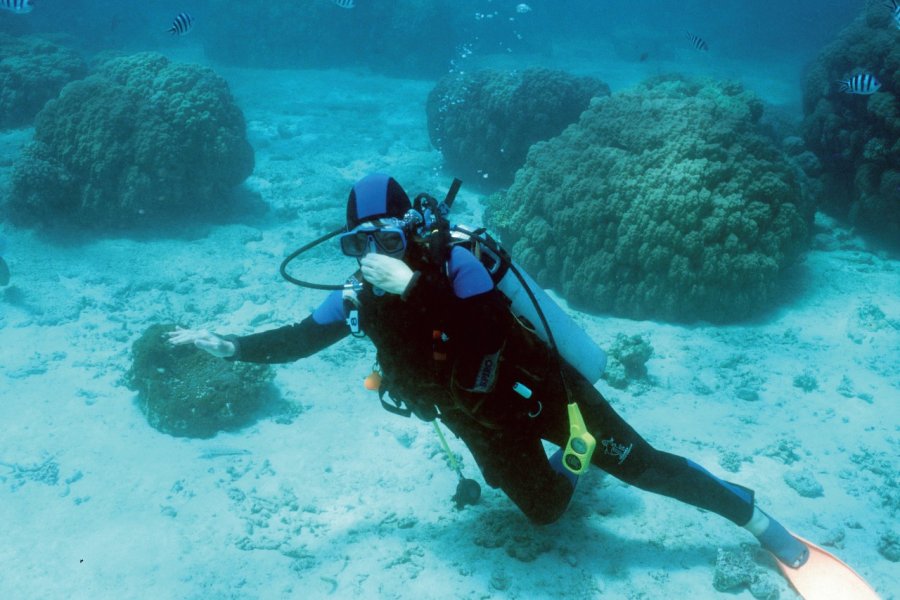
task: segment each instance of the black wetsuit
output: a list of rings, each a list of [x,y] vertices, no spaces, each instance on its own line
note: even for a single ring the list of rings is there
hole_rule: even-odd
[[[456,247],[448,274],[430,265],[425,255],[406,259],[417,272],[403,296],[380,294],[368,284],[358,293],[359,325],[375,345],[383,377],[382,392],[428,421],[436,416],[469,447],[489,486],[501,488],[531,520],[537,523],[552,523],[566,510],[573,491],[571,480],[550,466],[541,439],[564,447],[569,433],[567,398],[556,363],[544,344],[513,320],[505,297],[490,284],[484,285],[487,274],[467,251]],[[753,512],[753,492],[721,480],[689,460],[654,449],[623,420],[587,379],[564,363],[566,385],[598,443],[591,463],[635,487],[668,496],[719,514],[741,526],[748,522]],[[311,315],[300,323],[244,337],[228,336],[237,346],[236,360],[264,363],[283,363],[309,356],[349,335],[345,303],[337,291]],[[524,383],[534,394],[528,400],[512,391],[514,382]]]

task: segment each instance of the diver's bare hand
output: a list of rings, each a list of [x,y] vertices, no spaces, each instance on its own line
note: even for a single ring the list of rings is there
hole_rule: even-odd
[[[360,260],[361,272],[365,280],[384,291],[395,294],[402,294],[410,282],[413,276],[413,270],[400,259],[373,253],[368,253]]]
[[[222,358],[234,356],[236,349],[234,343],[209,332],[204,330],[196,330],[177,328],[175,330],[167,333],[169,343],[176,345],[192,344],[198,348],[214,356]]]

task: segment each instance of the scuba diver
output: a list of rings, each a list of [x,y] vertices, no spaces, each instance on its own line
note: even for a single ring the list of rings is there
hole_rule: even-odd
[[[346,226],[291,254],[282,265],[282,275],[297,284],[333,289],[321,304],[301,322],[241,337],[180,328],[168,334],[171,344],[191,344],[219,358],[257,363],[287,363],[307,357],[349,336],[368,337],[377,349],[377,367],[365,383],[377,390],[383,406],[394,413],[440,422],[465,443],[489,486],[501,489],[534,524],[556,522],[568,507],[580,475],[592,465],[631,485],[715,513],[750,531],[786,572],[799,571],[819,557],[816,547],[792,535],[777,521],[755,505],[753,490],[719,478],[691,460],[654,448],[620,417],[593,384],[600,373],[575,364],[580,351],[565,353],[570,337],[557,336],[563,346],[558,348],[543,314],[538,315],[545,329],[510,308],[512,293],[502,291],[480,254],[502,255],[495,246],[456,242],[491,239],[479,230],[462,236],[450,228],[446,215],[457,185],[443,204],[422,193],[413,204],[402,187],[390,176],[375,173],[358,181],[350,191],[346,212]],[[286,275],[286,264],[304,250],[339,234],[342,253],[358,260],[359,270],[342,287],[308,284]],[[560,448],[548,458],[542,443],[545,439]],[[477,501],[478,489],[471,498],[456,498],[459,505]],[[531,288],[525,290],[535,307],[541,305]],[[602,351],[591,360],[603,364]]]

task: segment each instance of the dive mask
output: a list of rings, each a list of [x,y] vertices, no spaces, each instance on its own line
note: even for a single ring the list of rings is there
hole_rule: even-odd
[[[370,252],[374,252],[395,257],[401,256],[405,250],[407,245],[406,235],[402,226],[402,221],[395,219],[382,219],[381,223],[390,223],[386,225],[380,225],[373,223],[363,223],[351,231],[341,234],[339,238],[342,252],[347,256],[359,258]]]

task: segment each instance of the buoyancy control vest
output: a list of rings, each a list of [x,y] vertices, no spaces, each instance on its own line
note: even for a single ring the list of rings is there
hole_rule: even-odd
[[[463,225],[455,225],[450,230],[450,245],[463,245],[476,256],[489,273],[496,287],[508,299],[510,310],[518,322],[533,331],[547,344],[553,336],[560,355],[590,382],[597,383],[606,367],[607,355],[567,313],[520,267],[514,262],[508,252],[483,228],[473,229]],[[543,320],[539,312],[543,312]]]

